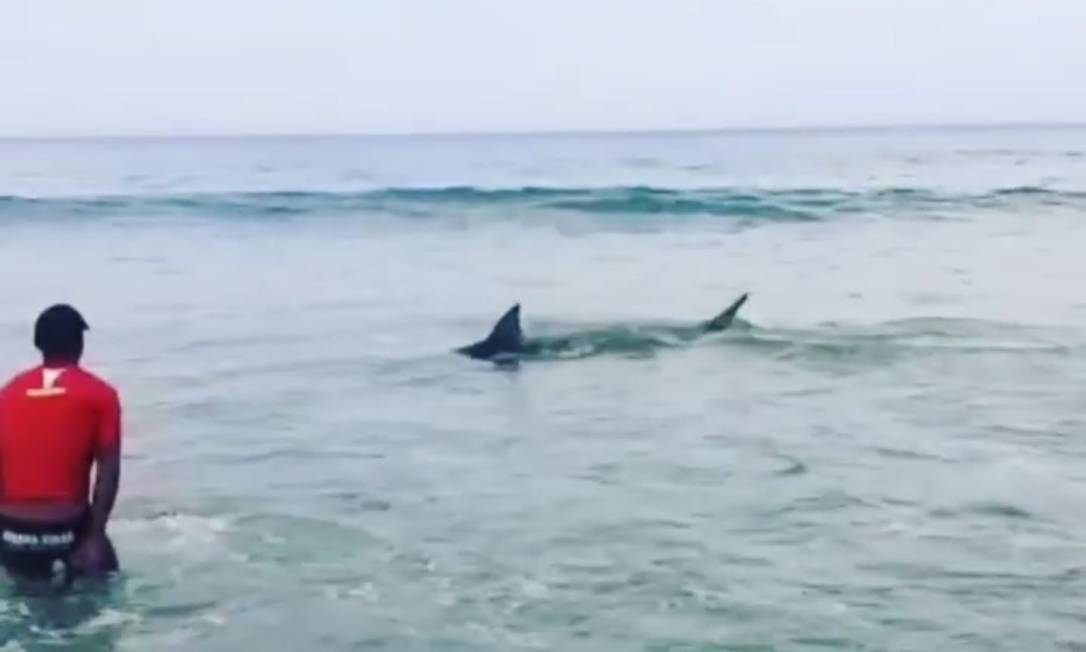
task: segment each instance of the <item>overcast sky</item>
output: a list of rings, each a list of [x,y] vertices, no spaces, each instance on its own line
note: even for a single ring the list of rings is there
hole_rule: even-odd
[[[238,133],[352,133],[716,128],[721,127],[1086,121],[1086,0],[289,0],[0,0],[0,136]]]

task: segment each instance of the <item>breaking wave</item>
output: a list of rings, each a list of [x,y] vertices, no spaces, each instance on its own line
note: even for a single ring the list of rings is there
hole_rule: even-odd
[[[823,221],[849,213],[893,217],[952,215],[959,211],[992,210],[1023,210],[1044,206],[1086,209],[1086,192],[1059,190],[1031,186],[998,188],[978,193],[953,193],[921,188],[898,187],[860,190],[806,188],[780,189],[709,188],[687,189],[640,186],[594,188],[533,187],[490,189],[470,185],[427,188],[389,188],[352,192],[294,191],[244,192],[39,198],[0,195],[0,217],[11,219],[22,217],[179,216],[258,218],[321,216],[370,216],[438,217],[451,214],[494,212],[503,215],[575,213],[602,216],[695,216],[773,221]]]

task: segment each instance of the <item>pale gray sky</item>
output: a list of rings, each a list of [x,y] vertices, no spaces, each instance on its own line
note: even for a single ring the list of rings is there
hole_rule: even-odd
[[[135,134],[504,131],[1011,122],[1086,122],[1086,0],[211,0],[0,0],[0,136]]]

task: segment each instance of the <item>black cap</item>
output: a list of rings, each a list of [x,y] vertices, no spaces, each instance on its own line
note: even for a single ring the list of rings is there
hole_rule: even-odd
[[[34,330],[34,345],[45,354],[66,354],[73,353],[82,348],[83,331],[89,330],[89,326],[81,314],[72,306],[65,304],[56,304],[43,311],[36,320]]]

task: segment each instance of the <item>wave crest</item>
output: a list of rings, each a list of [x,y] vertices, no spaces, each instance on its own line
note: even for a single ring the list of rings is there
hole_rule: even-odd
[[[1034,186],[999,188],[981,193],[951,193],[922,188],[895,187],[859,190],[824,188],[767,189],[726,188],[668,188],[644,186],[625,186],[594,188],[558,187],[483,188],[475,186],[387,188],[353,192],[290,190],[152,195],[123,195],[40,198],[0,195],[0,217],[30,216],[161,215],[241,216],[248,217],[343,215],[439,216],[453,212],[501,210],[503,215],[512,211],[630,216],[702,216],[774,221],[818,221],[849,214],[910,217],[982,209],[1016,210],[1036,206],[1086,208],[1086,192],[1050,189]]]

